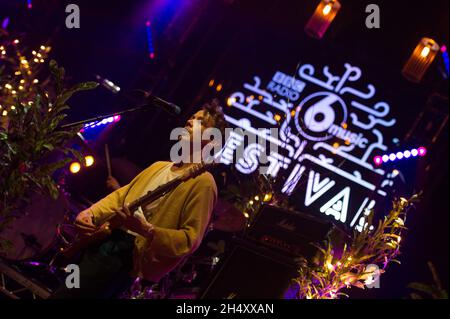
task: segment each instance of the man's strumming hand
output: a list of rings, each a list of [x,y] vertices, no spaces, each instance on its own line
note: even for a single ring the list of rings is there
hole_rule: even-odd
[[[121,222],[124,227],[131,231],[141,235],[146,238],[153,239],[153,232],[154,228],[152,224],[148,222],[142,214],[132,214],[128,208],[126,204],[122,209],[117,211],[117,216],[119,217]]]

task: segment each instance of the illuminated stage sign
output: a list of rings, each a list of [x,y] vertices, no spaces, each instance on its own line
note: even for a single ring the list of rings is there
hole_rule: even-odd
[[[232,125],[243,129],[278,146],[278,151],[266,154],[270,163],[269,175],[282,174],[287,177],[281,191],[288,194],[295,192],[301,199],[299,210],[321,214],[359,230],[367,226],[366,213],[375,206],[376,202],[385,198],[392,183],[390,174],[372,163],[373,156],[388,150],[383,140],[387,129],[395,124],[396,120],[389,116],[390,107],[387,102],[378,100],[375,96],[376,88],[361,81],[362,72],[359,67],[345,63],[342,72],[338,73],[325,65],[319,73],[312,64],[301,65],[295,77],[276,70],[270,80],[263,81],[260,76],[255,76],[239,90],[229,96],[225,119]],[[240,145],[244,148],[243,155],[234,162],[237,170],[245,174],[255,172],[259,164],[259,157],[265,150],[261,143],[249,143],[244,146],[244,138],[233,132],[226,146],[229,155]],[[269,128],[279,127],[278,135],[271,135]],[[232,164],[228,159],[225,163]]]

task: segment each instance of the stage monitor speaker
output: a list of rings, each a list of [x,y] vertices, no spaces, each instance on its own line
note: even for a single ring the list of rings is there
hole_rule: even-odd
[[[246,237],[251,240],[266,246],[277,249],[285,254],[293,256],[302,256],[309,259],[313,257],[318,249],[310,243],[318,243],[324,240],[330,234],[332,230],[335,230],[337,226],[325,219],[299,212],[290,211],[269,205],[264,205],[256,215],[249,230],[246,233]]]
[[[288,258],[284,255],[280,254],[275,250],[251,242],[246,240],[236,240],[228,256],[210,282],[200,295],[201,299],[282,299],[285,293],[292,284],[292,279],[297,275],[297,268],[293,259]]]

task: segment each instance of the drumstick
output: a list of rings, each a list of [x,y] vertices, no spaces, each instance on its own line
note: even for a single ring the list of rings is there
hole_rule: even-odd
[[[111,177],[112,175],[111,165],[110,160],[108,144],[105,144],[105,153],[107,168],[108,173],[108,177]]]

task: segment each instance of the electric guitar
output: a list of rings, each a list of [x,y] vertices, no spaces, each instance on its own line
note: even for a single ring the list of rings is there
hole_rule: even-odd
[[[144,207],[159,198],[167,194],[181,184],[192,178],[194,178],[211,168],[215,163],[213,162],[209,164],[198,164],[191,168],[184,174],[158,187],[154,190],[133,201],[127,205],[129,211],[132,215],[139,207]],[[99,243],[105,239],[111,234],[112,230],[121,227],[121,220],[115,214],[106,219],[104,223],[94,233],[77,238],[74,242],[60,252],[63,257],[70,259],[91,245]]]

